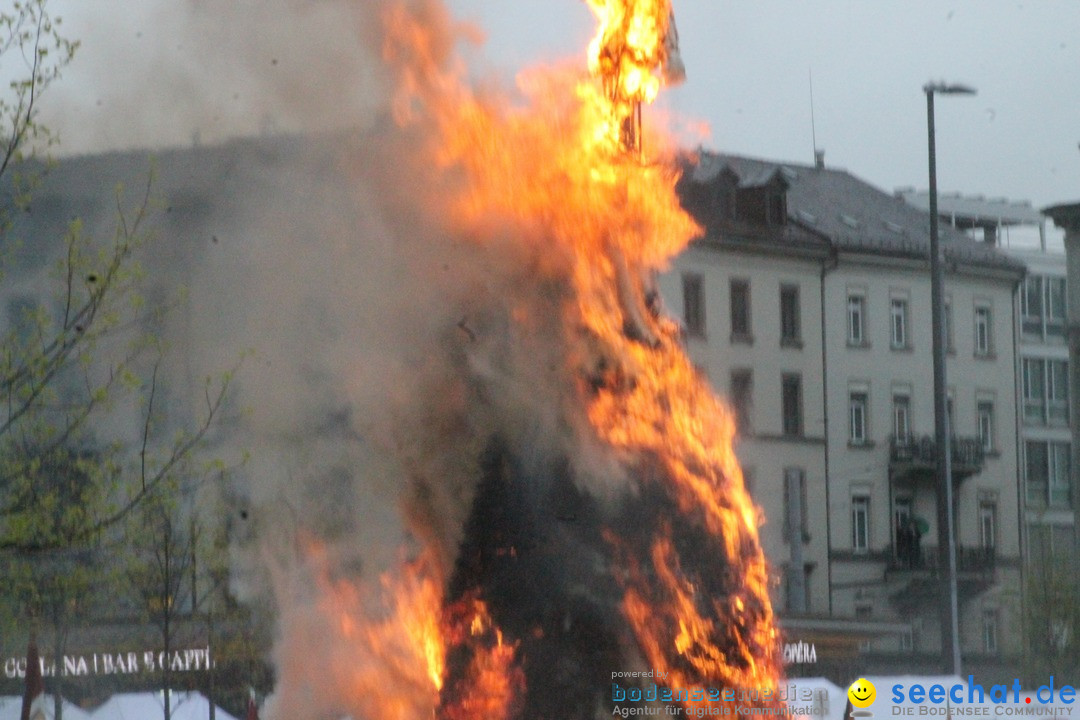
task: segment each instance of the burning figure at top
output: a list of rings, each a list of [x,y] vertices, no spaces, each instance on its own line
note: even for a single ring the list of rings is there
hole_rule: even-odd
[[[645,163],[642,132],[642,105],[655,101],[662,81],[670,85],[680,84],[685,78],[685,72],[678,49],[678,37],[670,0],[587,0],[599,22],[599,28],[589,47],[588,61],[590,73],[601,81],[609,115],[608,132],[616,154],[615,162],[634,159]],[[663,329],[662,307],[654,273],[647,271],[633,275],[618,243],[612,243],[607,250],[615,269],[617,289],[624,318],[624,332],[630,337],[655,346]]]
[[[587,0],[601,25],[589,48],[589,69],[592,74],[601,79],[620,133],[619,140],[625,149],[641,153],[641,104],[654,102],[662,81],[670,85],[680,84],[685,78],[685,71],[678,49],[678,37],[670,0]]]

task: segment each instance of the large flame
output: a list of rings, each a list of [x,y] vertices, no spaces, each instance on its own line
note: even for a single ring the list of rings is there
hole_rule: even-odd
[[[636,529],[608,528],[611,553],[628,568],[620,576],[623,610],[640,666],[670,672],[669,684],[776,688],[778,681],[777,634],[769,601],[766,565],[757,537],[758,513],[747,496],[733,451],[734,419],[686,357],[676,324],[662,316],[654,278],[700,231],[677,201],[674,150],[661,132],[648,132],[649,161],[627,145],[627,122],[638,122],[633,134],[640,139],[639,104],[655,99],[672,46],[671,0],[588,0],[601,25],[589,49],[590,79],[566,70],[536,70],[519,78],[519,101],[471,90],[453,53],[449,17],[435,0],[401,1],[384,12],[384,59],[398,75],[395,116],[404,123],[423,117],[433,172],[446,173],[449,221],[461,235],[494,244],[508,237],[534,248],[535,272],[553,281],[552,311],[561,314],[573,405],[565,414],[586,418],[590,434],[618,459],[635,491],[656,500],[659,519]],[[397,599],[381,622],[362,621],[340,608],[341,632],[399,669],[425,701],[386,700],[370,717],[418,718],[432,709],[453,720],[513,718],[524,690],[514,638],[505,638],[487,611],[481,587],[446,607],[444,575],[422,562],[387,592]],[[673,528],[692,528],[710,562],[689,562]],[[527,328],[528,308],[515,308],[510,317]],[[358,672],[359,695],[377,690]],[[332,596],[348,598],[348,589],[336,587]]]
[[[362,718],[388,718],[392,720],[415,720],[437,714],[446,720],[510,720],[524,686],[520,671],[514,666],[516,645],[506,640],[492,620],[484,601],[475,592],[450,605],[445,604],[442,579],[433,557],[427,553],[402,564],[398,573],[382,575],[378,591],[371,593],[347,579],[333,579],[324,545],[308,540],[305,553],[316,574],[321,613],[331,621],[329,627],[351,649],[350,661],[335,669],[345,704]],[[449,664],[455,662],[464,666],[454,687],[446,687]]]
[[[326,546],[313,540],[305,540],[304,555],[313,572],[319,600],[319,611],[327,624],[316,628],[294,626],[290,631],[340,638],[348,650],[343,656],[319,666],[336,676],[333,683],[341,689],[341,701],[358,713],[357,718],[378,717],[394,720],[411,720],[430,715],[437,703],[445,672],[446,642],[442,623],[442,583],[431,555],[424,555],[402,564],[396,573],[383,575],[378,588],[367,588],[353,583],[350,579],[333,577],[332,564]],[[312,668],[302,662],[310,659],[288,658],[297,664],[290,671],[312,672]]]
[[[647,660],[657,668],[686,668],[677,677],[688,683],[727,683],[775,689],[777,680],[776,635],[768,594],[766,564],[757,539],[758,514],[745,492],[733,450],[734,420],[690,363],[672,326],[655,312],[653,278],[700,230],[681,207],[674,190],[677,177],[665,137],[649,136],[655,162],[643,163],[627,149],[620,128],[636,102],[653,100],[659,87],[671,12],[668,0],[589,0],[601,26],[590,47],[589,66],[599,83],[548,70],[525,74],[519,84],[527,103],[516,106],[466,91],[455,68],[424,63],[425,86],[409,71],[407,105],[424,107],[438,123],[438,159],[465,176],[452,205],[458,222],[476,237],[491,237],[493,225],[511,229],[521,237],[542,243],[551,272],[566,275],[573,285],[563,309],[567,329],[584,328],[591,342],[579,343],[580,393],[590,424],[601,439],[626,455],[626,463],[658,462],[664,471],[652,474],[670,490],[683,522],[699,524],[724,552],[723,565],[733,569],[739,580],[730,598],[702,598],[670,539],[661,535],[651,540],[651,573],[630,574],[626,581],[625,608]],[[388,16],[387,58],[431,58],[432,43],[422,17],[400,8]]]

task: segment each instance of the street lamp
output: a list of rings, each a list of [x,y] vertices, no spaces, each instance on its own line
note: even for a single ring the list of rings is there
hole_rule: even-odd
[[[949,611],[942,616],[942,647],[944,655],[948,646],[951,650],[951,668],[954,675],[961,675],[961,660],[959,638],[955,529],[951,458],[951,429],[948,425],[945,350],[946,343],[943,292],[943,270],[939,248],[936,173],[936,160],[934,114],[934,95],[975,95],[975,89],[962,85],[939,82],[926,84],[923,89],[927,98],[929,170],[930,252],[933,345],[934,402],[938,523],[939,564],[946,568],[946,582],[943,586],[942,607]]]

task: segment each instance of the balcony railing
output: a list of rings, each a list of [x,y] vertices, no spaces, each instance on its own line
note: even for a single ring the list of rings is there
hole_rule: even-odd
[[[921,570],[936,573],[941,565],[938,547],[934,546],[911,548],[899,552],[894,548],[888,565],[891,570]],[[957,546],[957,573],[986,574],[994,570],[996,563],[996,555],[994,547]]]
[[[936,467],[937,457],[937,443],[932,436],[904,438],[892,437],[890,447],[890,464],[896,469],[921,470],[931,470]],[[954,475],[962,477],[977,473],[981,470],[985,460],[985,450],[981,441],[977,438],[953,436],[951,444],[952,467]]]

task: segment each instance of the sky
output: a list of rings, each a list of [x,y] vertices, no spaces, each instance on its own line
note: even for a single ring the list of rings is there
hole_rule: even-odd
[[[927,123],[924,84],[935,79],[975,86],[976,97],[942,97],[935,102],[940,189],[1030,201],[1039,207],[1080,197],[1080,3],[1063,1],[939,0],[673,0],[681,50],[687,69],[687,83],[668,92],[667,106],[680,115],[704,121],[712,131],[705,145],[718,150],[803,163],[813,162],[814,134],[829,166],[842,167],[886,189],[927,185]],[[560,57],[579,50],[592,29],[588,9],[578,0],[455,0],[453,6],[488,30],[488,57],[499,67],[517,68],[537,59]],[[813,123],[811,117],[811,76],[813,85]]]
[[[927,186],[927,125],[924,83],[935,79],[976,87],[977,97],[939,97],[936,112],[939,189],[1029,201],[1037,208],[1080,199],[1080,2],[1061,0],[673,0],[688,82],[665,92],[653,117],[670,117],[687,145],[784,161],[812,163],[815,140],[830,167],[843,168],[884,189]],[[217,114],[190,123],[183,112],[200,82],[118,82],[126,73],[181,66],[190,77],[231,78],[231,65],[172,36],[181,13],[194,8],[203,23],[185,24],[208,35],[216,13],[228,14],[229,43],[278,72],[277,59],[346,55],[357,38],[335,25],[314,22],[295,33],[266,33],[244,15],[259,15],[254,0],[93,1],[58,0],[55,7],[67,17],[67,31],[84,42],[75,64],[51,93],[50,120],[59,125],[68,151],[81,152],[142,144],[185,144],[198,136],[215,139],[214,122],[234,135],[243,124],[223,124],[220,118],[231,101],[253,131],[290,124],[245,99],[263,86],[224,88],[213,104]],[[486,39],[482,47],[466,51],[472,75],[486,80],[495,77],[509,84],[519,71],[541,62],[581,60],[595,24],[583,0],[448,0],[455,15],[482,28]],[[357,66],[343,63],[319,76],[331,87],[363,84]],[[140,128],[129,127],[134,117],[146,117]],[[310,7],[321,8],[332,0],[316,0]]]

